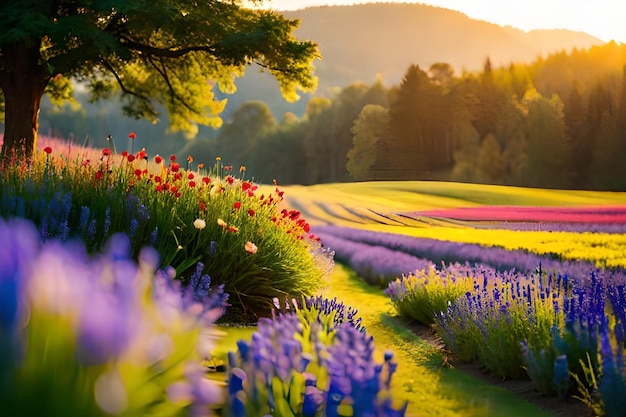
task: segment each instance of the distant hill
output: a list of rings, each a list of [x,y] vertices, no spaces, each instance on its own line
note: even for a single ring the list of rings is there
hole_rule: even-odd
[[[425,69],[438,62],[446,62],[452,65],[457,72],[480,70],[487,56],[495,67],[513,62],[532,62],[540,56],[564,50],[568,52],[574,48],[585,49],[591,46],[605,44],[602,40],[585,33],[566,30],[538,30],[526,32],[513,28],[473,19],[457,11],[421,4],[393,3],[370,3],[347,6],[327,6],[306,8],[301,10],[280,12],[286,17],[300,19],[300,26],[296,31],[296,36],[301,39],[309,39],[318,43],[323,59],[315,62],[319,85],[316,95],[327,95],[332,87],[342,88],[356,81],[373,83],[379,73],[388,85],[398,84],[409,65],[416,64]],[[277,82],[266,74],[258,73],[254,67],[250,67],[246,76],[238,82],[238,92],[230,97],[225,118],[242,103],[249,100],[259,100],[267,102],[278,119],[288,110],[301,115],[307,100],[292,104],[287,103],[280,97]]]

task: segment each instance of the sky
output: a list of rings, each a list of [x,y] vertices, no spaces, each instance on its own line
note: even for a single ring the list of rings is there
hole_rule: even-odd
[[[567,29],[586,32],[604,41],[614,40],[620,43],[626,43],[626,0],[443,0],[434,0],[412,1],[406,0],[407,3],[421,3],[459,11],[474,19],[483,20],[501,25],[509,25],[525,31],[536,29]],[[372,2],[385,2],[390,0],[266,0],[266,5],[275,10],[294,10],[308,7],[324,5],[347,5]]]

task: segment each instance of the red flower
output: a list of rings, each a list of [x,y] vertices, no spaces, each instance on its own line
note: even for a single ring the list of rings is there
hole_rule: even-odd
[[[182,194],[180,193],[182,192],[176,192],[175,195],[177,198],[180,198]]]
[[[192,178],[193,180],[194,176],[193,172],[189,172],[187,176],[187,178],[191,180]]]
[[[159,185],[157,185],[155,189],[156,189],[157,192],[161,192],[163,191],[163,187],[160,183]]]
[[[154,159],[155,163],[160,164],[163,160],[163,159],[160,155],[156,155]]]
[[[229,176],[226,177],[226,182],[227,180],[228,184],[231,184],[232,185],[234,181],[234,178],[233,177],[229,175]]]
[[[229,166],[224,166],[224,168],[226,171],[230,171],[232,170],[232,166],[228,165]]]
[[[97,180],[101,180],[103,176],[103,172],[101,171],[97,171],[95,174],[95,179]]]
[[[102,154],[105,156],[110,156],[111,154],[111,152],[109,148],[105,148],[102,150]]]
[[[134,140],[136,138],[136,134],[134,132],[130,132],[128,136],[131,140]]]
[[[249,197],[253,197],[254,196],[254,192],[253,191],[249,191],[248,194]]]
[[[155,175],[154,180],[156,183],[160,183],[162,180],[160,176],[156,176]]]
[[[249,209],[248,212],[249,216],[254,217],[255,213],[256,212],[252,209]]]
[[[176,172],[180,169],[180,164],[173,162],[170,166],[171,171]]]
[[[235,210],[236,208],[237,210],[240,209],[241,205],[241,202],[237,201],[238,202],[235,202],[233,206]]]
[[[195,181],[189,181],[188,185],[190,186],[188,187],[194,188],[196,185]]]
[[[125,150],[121,152],[121,155],[124,157],[126,157],[128,154],[129,153]]]
[[[203,177],[202,180],[203,183],[208,185],[210,182],[210,178],[208,177]]]
[[[128,155],[127,158],[128,162],[133,162],[135,160],[135,156],[131,154],[132,155]]]
[[[134,172],[136,176],[140,177],[142,174],[142,170],[140,169],[136,169]]]
[[[178,191],[177,187],[174,184],[172,187],[171,185],[170,191],[174,194],[176,194]]]
[[[252,185],[248,182],[243,182],[242,185],[242,191],[244,191],[248,190],[251,186]]]
[[[206,205],[204,201],[201,201],[199,207],[200,205],[200,210],[203,211],[207,210],[206,209]]]
[[[176,157],[173,153],[170,157],[170,161],[172,161],[172,162],[176,160]]]
[[[136,158],[142,160],[146,160],[148,159],[146,151],[144,147],[141,151],[136,154]]]
[[[181,179],[182,179],[182,173],[180,172],[176,172],[174,175],[174,180],[177,181]]]
[[[52,148],[48,146],[44,148],[43,150],[46,154],[50,155],[48,154],[51,154],[52,150]]]

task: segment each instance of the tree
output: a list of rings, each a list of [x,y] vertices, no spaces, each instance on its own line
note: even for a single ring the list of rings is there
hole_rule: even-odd
[[[568,188],[571,184],[571,174],[567,168],[569,158],[570,147],[567,140],[565,118],[563,112],[563,104],[559,96],[555,94],[549,99],[544,97],[535,90],[530,90],[524,97],[528,107],[527,124],[528,122],[527,157],[526,174],[525,178],[527,186],[547,188]]]
[[[347,158],[346,169],[354,180],[361,181],[376,179],[371,170],[376,161],[376,145],[380,138],[384,136],[387,131],[389,122],[389,116],[388,111],[385,107],[375,104],[370,104],[363,107],[351,130],[354,135],[352,148],[348,151]]]
[[[0,13],[3,29],[0,35],[0,84],[5,106],[5,129],[3,153],[10,150],[31,154],[37,142],[38,113],[42,95],[47,92],[57,99],[70,97],[74,80],[87,86],[95,101],[121,91],[126,115],[157,121],[159,114],[157,110],[161,105],[169,112],[171,127],[175,130],[195,130],[198,124],[219,125],[219,115],[226,101],[214,101],[213,89],[216,84],[224,92],[234,92],[234,78],[243,74],[247,65],[257,64],[277,78],[286,99],[296,100],[298,91],[312,91],[316,85],[316,79],[312,74],[312,61],[319,56],[316,43],[296,40],[292,34],[299,22],[288,19],[270,10],[243,7],[243,0],[214,0],[206,2],[187,0],[116,0],[102,1],[66,0],[33,0],[17,2],[1,2]],[[253,5],[261,5],[264,0],[252,0]]]

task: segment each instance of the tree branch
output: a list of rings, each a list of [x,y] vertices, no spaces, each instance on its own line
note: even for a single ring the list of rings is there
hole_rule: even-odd
[[[166,83],[168,87],[170,94],[170,98],[172,102],[177,101],[189,110],[195,113],[197,113],[184,99],[177,94],[170,81],[168,72],[164,62],[162,61],[162,57],[159,57],[159,63],[161,67],[151,58],[153,57],[147,57],[147,60],[161,76]]]
[[[140,99],[145,101],[150,102],[150,99],[146,96],[137,92],[128,89],[123,82],[121,78],[113,66],[103,59],[101,60],[102,65],[112,73],[123,92],[139,98]]]
[[[161,48],[155,47],[134,41],[125,36],[120,37],[120,42],[128,48],[153,56],[171,58],[179,58],[190,52],[206,52],[215,55],[216,49],[212,46],[206,46],[200,45],[174,49],[170,48]]]

